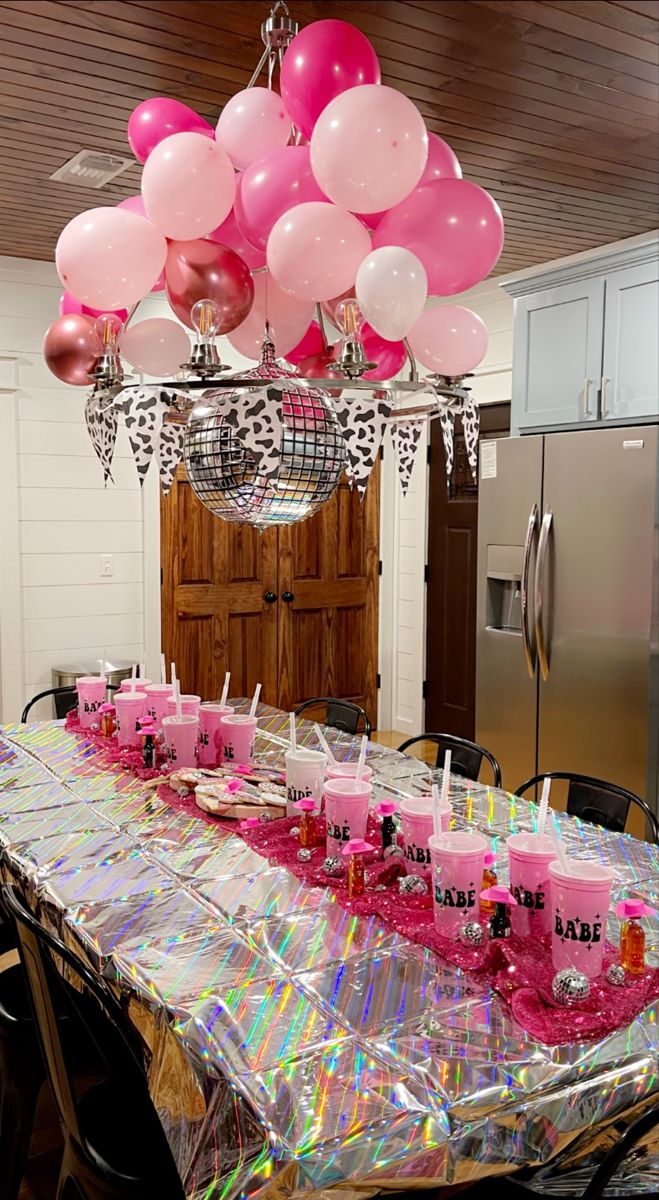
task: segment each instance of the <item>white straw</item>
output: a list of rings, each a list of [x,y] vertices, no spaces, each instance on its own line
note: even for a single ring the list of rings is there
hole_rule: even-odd
[[[103,649],[102,655],[101,666],[101,677],[104,677],[106,674],[107,662],[106,653],[106,649]]]
[[[136,680],[137,664],[133,663],[131,671],[130,692],[133,693],[136,691]]]
[[[165,685],[167,681],[166,678],[166,663],[165,656],[162,652],[160,656],[161,676],[161,684]]]
[[[225,678],[220,700],[220,704],[225,707],[228,695],[230,681],[231,677],[231,673],[227,671],[225,674]]]
[[[551,831],[551,835],[553,839],[560,867],[564,874],[572,875],[573,872],[567,859],[562,841],[555,827]]]
[[[336,765],[337,761],[330,748],[319,724],[315,723],[314,726],[314,730],[322,747],[323,750],[327,756],[329,764]]]
[[[437,784],[433,783],[431,788],[432,808],[433,828],[434,836],[439,837],[441,833],[441,821],[440,810],[441,806],[439,789]]]
[[[260,695],[262,685],[261,683],[257,683],[252,701],[249,712],[250,719],[251,718],[255,717]]]
[[[545,777],[543,781],[540,805],[539,804],[537,823],[537,831],[540,835],[544,833],[547,819],[549,803],[549,796],[551,788],[551,778]]]
[[[177,680],[175,664],[173,661],[170,665],[171,675],[172,693],[175,697],[176,691],[176,684]]]
[[[140,677],[143,681],[146,677],[146,666],[144,661],[140,665]]]
[[[180,720],[183,714],[181,698],[180,686],[180,682],[176,679],[175,688],[176,710],[177,718]]]
[[[360,784],[364,770],[368,740],[367,736],[363,734],[355,779],[357,784]]]
[[[442,808],[448,806],[450,783],[451,760],[452,756],[450,750],[446,750],[444,758],[441,793]]]
[[[296,736],[296,724],[295,713],[291,711],[290,716],[290,750],[294,753],[297,747]]]

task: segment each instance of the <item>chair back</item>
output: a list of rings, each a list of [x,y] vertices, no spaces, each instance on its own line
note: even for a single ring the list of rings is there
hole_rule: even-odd
[[[354,735],[360,732],[370,737],[372,729],[370,720],[364,709],[358,705],[346,700],[322,697],[317,697],[305,701],[296,708],[295,715],[299,716],[312,707],[325,706],[326,711],[325,718],[323,723],[332,728]]]
[[[451,774],[477,782],[484,759],[490,764],[493,777],[493,786],[501,787],[501,768],[494,755],[485,748],[469,740],[448,734],[425,733],[408,739],[398,747],[399,752],[403,752],[416,743],[429,742],[437,746],[435,769],[442,767],[446,750],[451,750]]]
[[[655,815],[644,801],[634,793],[618,785],[592,777],[568,772],[548,772],[531,778],[518,787],[515,794],[521,796],[527,791],[541,784],[545,778],[568,782],[567,810],[569,814],[614,832],[624,832],[630,807],[635,806],[642,811],[650,827],[652,840],[656,843],[659,839],[659,823]]]
[[[22,723],[26,723],[30,709],[42,699],[53,696],[57,719],[64,719],[71,710],[76,707],[76,686],[67,685],[60,687],[47,689],[39,693],[30,699],[24,708],[20,719]],[[107,692],[113,692],[117,690],[118,684],[107,684]]]

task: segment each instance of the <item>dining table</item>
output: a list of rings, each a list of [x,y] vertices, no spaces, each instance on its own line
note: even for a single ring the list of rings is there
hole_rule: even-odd
[[[532,1039],[492,984],[399,933],[377,916],[362,916],[337,902],[331,881],[315,887],[256,851],[237,830],[179,806],[120,765],[109,765],[95,740],[55,720],[0,728],[0,850],[3,880],[18,887],[42,922],[69,945],[115,990],[148,1049],[148,1085],[189,1200],[352,1197],[462,1185],[532,1167],[536,1191],[549,1193],[568,1178],[576,1195],[592,1167],[594,1149],[605,1145],[620,1117],[643,1110],[659,1093],[657,1005],[649,1005],[628,1024],[602,1038],[551,1045]],[[647,842],[554,813],[566,849],[572,857],[597,858],[615,869],[614,896],[637,896],[659,909],[659,852]],[[498,852],[499,880],[507,883],[505,845],[508,834],[535,828],[536,804],[453,774],[449,794],[457,826],[483,833]],[[427,793],[440,775],[430,764],[369,741],[366,762],[373,770],[373,801]],[[258,708],[256,759],[280,768],[288,744],[289,714],[263,703]],[[357,759],[361,739],[328,727],[324,733],[337,760]],[[646,1187],[652,1161],[641,1153],[625,1171],[628,1189]],[[298,720],[298,745],[317,746],[313,724]],[[648,961],[659,965],[659,938],[648,935]],[[614,944],[620,933],[612,913],[607,934]],[[237,711],[246,710],[249,700],[233,700]]]

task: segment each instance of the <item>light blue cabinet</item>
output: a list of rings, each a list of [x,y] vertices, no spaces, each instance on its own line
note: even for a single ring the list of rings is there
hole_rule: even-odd
[[[511,422],[513,433],[570,426],[602,425],[614,421],[647,420],[659,416],[659,241],[655,233],[607,247],[599,254],[579,255],[560,264],[506,280],[502,287],[515,297]]]

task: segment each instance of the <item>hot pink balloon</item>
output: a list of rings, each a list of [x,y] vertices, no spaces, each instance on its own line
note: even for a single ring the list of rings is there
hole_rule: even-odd
[[[311,139],[310,154],[313,173],[320,188],[334,203],[354,212],[365,214],[388,209],[402,201],[418,184],[427,162],[428,148],[427,130],[419,110],[403,93],[386,86],[364,85],[345,92],[332,101],[317,120]]]
[[[305,27],[298,33],[285,53],[281,73],[281,91],[283,100],[295,126],[309,138],[320,112],[338,95],[355,86],[380,83],[380,67],[374,49],[364,34],[347,22],[329,19],[315,22]]]
[[[299,342],[285,356],[288,362],[296,366],[309,357],[321,355],[326,352],[320,327],[317,321],[313,320]]]
[[[254,297],[254,285],[250,271],[245,262],[228,247],[203,239],[185,241],[173,241],[169,244],[165,271],[167,295],[171,307],[180,321],[189,328],[193,328],[190,311],[194,304],[201,299],[215,300],[221,312],[220,333],[227,333],[235,329],[244,321],[251,309]]]
[[[177,100],[166,97],[153,97],[138,105],[131,114],[128,123],[128,140],[132,151],[138,160],[144,163],[157,145],[166,138],[179,133],[194,132],[214,140],[214,131],[211,125],[186,105]]]
[[[94,322],[91,318],[78,313],[69,313],[58,318],[49,328],[44,338],[43,351],[46,364],[51,372],[62,382],[75,386],[90,386],[89,373],[93,370],[97,356],[100,351],[100,345]]]
[[[432,371],[445,376],[461,376],[473,370],[481,361],[487,352],[488,338],[487,328],[480,317],[468,308],[456,305],[442,305],[425,310],[418,318],[408,338],[412,352],[419,362]]]
[[[312,302],[299,301],[281,290],[266,272],[254,276],[254,302],[249,314],[242,324],[229,335],[230,344],[247,358],[258,359],[265,333],[266,317],[271,325],[270,335],[274,342],[277,356],[285,356],[300,340],[308,328],[313,315],[314,307]]]
[[[223,108],[216,129],[216,140],[224,148],[235,167],[242,170],[271,152],[285,146],[289,140],[291,132],[291,120],[280,96],[273,90],[262,87],[252,87],[235,94]]]
[[[151,318],[131,325],[121,334],[119,344],[122,355],[135,369],[151,376],[169,375],[178,371],[181,365],[189,359],[190,351],[189,337],[179,323],[167,318]]]
[[[246,169],[238,179],[234,209],[238,225],[245,237],[256,247],[265,251],[269,235],[276,221],[294,206],[313,201],[327,202],[327,198],[316,183],[312,172],[308,147],[290,146],[275,151]]]
[[[68,314],[81,314],[90,317],[94,319],[103,314],[104,310],[94,309],[83,304],[68,291],[64,291],[61,296],[59,302],[59,313],[61,317]],[[128,310],[124,308],[115,311],[117,316],[123,324],[128,316]]]
[[[441,179],[420,187],[384,217],[373,237],[373,246],[400,245],[412,251],[425,267],[428,278],[428,290],[431,295],[448,296],[467,290],[484,279],[496,264],[503,246],[504,230],[501,210],[491,195],[474,183],[463,179]]]
[[[269,269],[280,288],[300,300],[322,301],[337,295],[353,285],[358,267],[371,248],[371,238],[361,222],[352,214],[329,203],[309,202],[291,209],[276,222],[268,238],[267,259]]]
[[[364,323],[361,336],[366,359],[376,363],[376,367],[364,373],[362,377],[368,380],[384,381],[392,378],[397,375],[404,365],[407,358],[407,352],[403,341],[389,342],[379,336],[368,324]],[[336,361],[340,358],[341,350],[341,343],[336,343],[332,348],[332,354]]]
[[[125,198],[117,204],[117,208],[128,210],[143,218],[148,219],[141,194],[129,196]]]
[[[462,178],[462,170],[458,158],[448,143],[436,134],[428,131],[428,157],[423,174],[418,186],[440,179],[453,178]]]
[[[55,256],[58,273],[65,287],[84,304],[104,312],[130,307],[145,296],[151,289],[164,266],[167,250],[166,239],[151,223],[132,212],[114,207],[99,207],[79,214],[66,225],[58,240]]]
[[[324,351],[319,353],[315,353],[299,362],[297,366],[297,374],[303,378],[317,378],[321,379],[330,378],[346,380],[336,368],[336,362],[332,355],[331,351]],[[341,395],[341,389],[327,388],[327,394],[333,397]]]
[[[195,133],[180,133],[167,138],[154,149],[145,164],[142,175],[142,195],[146,211],[154,226],[170,239],[187,240],[204,237],[226,219],[231,210],[235,194],[235,172],[226,152],[219,144]]]
[[[214,230],[208,234],[207,240],[226,246],[239,255],[252,271],[265,266],[266,261],[265,254],[265,243],[263,250],[256,249],[243,234],[237,223],[235,206],[225,220]],[[236,192],[236,205],[238,201],[238,192]]]

